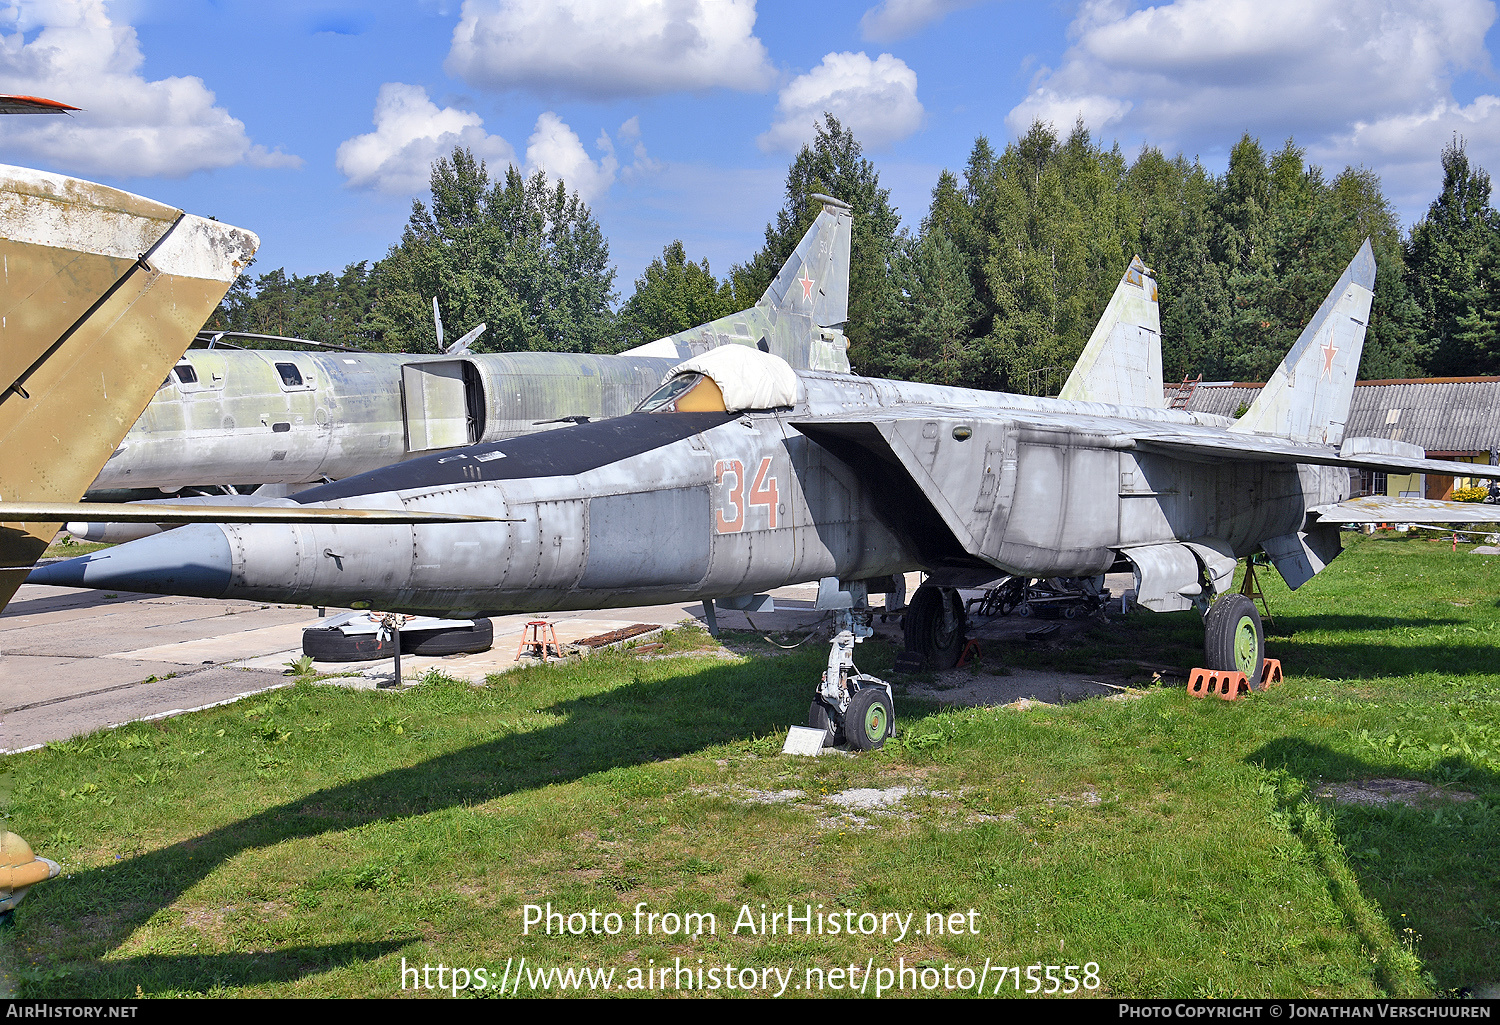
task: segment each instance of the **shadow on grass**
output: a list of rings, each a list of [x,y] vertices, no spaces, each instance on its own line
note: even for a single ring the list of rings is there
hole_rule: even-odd
[[[1440,637],[1420,637],[1389,644],[1374,644],[1356,639],[1314,641],[1305,637],[1308,633],[1372,634],[1393,630],[1436,630],[1470,627],[1470,621],[1458,618],[1406,618],[1337,614],[1281,614],[1266,631],[1268,657],[1285,659],[1288,645],[1300,646],[1301,661],[1284,666],[1288,674],[1314,673],[1340,679],[1385,677],[1435,672],[1457,676],[1493,674],[1497,665],[1493,648],[1481,644],[1459,645],[1445,644]],[[1139,659],[1187,670],[1204,665],[1203,622],[1196,612],[1142,613],[1111,621],[1105,626],[1091,625],[1086,633],[1057,642],[1002,642],[994,645],[1005,661],[1020,666],[1089,672],[1104,664],[1133,664]]]
[[[93,991],[93,984],[101,977],[88,969],[89,998],[133,998],[136,985],[148,996],[211,991],[217,988],[283,983],[353,965],[361,965],[398,950],[421,937],[414,935],[402,939],[309,946],[284,947],[263,952],[169,955],[145,955],[118,962],[104,962],[100,965],[128,974],[129,980],[119,993],[111,983],[109,994]],[[69,977],[78,973],[35,977],[24,969],[16,973],[16,981],[22,991],[40,986],[49,990],[68,988]]]
[[[1300,781],[1302,787],[1280,788],[1278,808],[1327,881],[1331,898],[1367,950],[1375,953],[1378,979],[1388,993],[1401,996],[1402,967],[1430,972],[1437,991],[1451,993],[1500,981],[1500,876],[1493,869],[1500,855],[1500,776],[1458,755],[1444,756],[1427,771],[1356,757],[1319,744],[1288,738],[1270,742],[1249,755],[1247,762]],[[1422,780],[1446,791],[1475,794],[1473,800],[1433,799],[1407,804],[1366,805],[1342,804],[1314,795],[1323,785],[1378,779]]]
[[[100,868],[75,873],[65,884],[38,888],[25,907],[27,919],[68,923],[89,915],[91,945],[102,953],[120,946],[138,928],[237,855],[250,850],[378,822],[399,820],[478,803],[619,768],[671,758],[719,744],[772,733],[802,720],[823,659],[820,654],[720,667],[658,681],[635,681],[606,691],[558,703],[541,710],[565,717],[562,723],[530,732],[510,734],[411,765],[310,792],[259,813],[167,847]],[[112,957],[63,965],[70,974],[30,986],[36,996],[133,997],[142,964],[175,965],[179,975],[162,980],[167,989],[197,991],[207,979],[227,988],[264,981],[257,960],[226,955],[168,958],[152,956],[137,958]],[[324,948],[299,948],[296,958],[273,953],[283,981],[325,971],[340,958],[359,957],[358,948],[383,954],[421,938],[380,945],[340,944]]]

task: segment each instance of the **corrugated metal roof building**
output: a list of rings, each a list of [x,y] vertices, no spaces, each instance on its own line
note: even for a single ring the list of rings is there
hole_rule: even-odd
[[[1422,446],[1429,457],[1500,465],[1500,376],[1359,381],[1354,390],[1346,437],[1376,437],[1392,439]],[[1242,415],[1259,393],[1263,384],[1235,382],[1201,382],[1185,397],[1180,386],[1169,387],[1167,395],[1190,410],[1232,417]],[[1434,498],[1450,498],[1454,485],[1453,478],[1433,476],[1366,474],[1361,481],[1362,493],[1411,494]]]

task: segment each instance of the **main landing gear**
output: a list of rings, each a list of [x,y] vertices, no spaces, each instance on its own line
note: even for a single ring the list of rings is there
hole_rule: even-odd
[[[1260,615],[1253,601],[1241,593],[1224,593],[1214,600],[1205,617],[1205,640],[1206,668],[1217,671],[1236,671],[1244,673],[1251,691],[1262,689],[1265,658],[1265,635]]]
[[[965,604],[957,590],[924,584],[916,591],[906,613],[904,634],[906,649],[923,655],[931,668],[946,669],[956,665],[965,647],[967,620]]]
[[[834,610],[835,626],[827,667],[809,711],[808,726],[824,732],[823,747],[832,747],[845,740],[855,750],[878,750],[894,732],[894,705],[890,684],[857,670],[852,655],[854,645],[873,635],[870,612],[862,585],[850,588],[852,601],[857,607]]]

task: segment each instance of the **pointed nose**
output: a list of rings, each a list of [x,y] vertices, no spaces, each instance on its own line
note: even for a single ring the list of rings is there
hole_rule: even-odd
[[[111,590],[218,598],[229,588],[232,561],[229,543],[223,530],[212,524],[193,524],[87,555],[31,570],[27,583]]]

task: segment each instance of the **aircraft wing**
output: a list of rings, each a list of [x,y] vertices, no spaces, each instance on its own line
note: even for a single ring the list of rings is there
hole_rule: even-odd
[[[936,406],[910,406],[871,414],[825,417],[792,423],[800,432],[858,434],[857,424],[895,424],[905,421],[952,422],[978,433],[989,423],[1015,423],[1024,429],[1079,432],[1091,436],[1093,444],[1117,449],[1157,453],[1195,462],[1245,461],[1320,464],[1399,473],[1426,473],[1452,476],[1500,479],[1500,466],[1423,458],[1418,446],[1394,445],[1381,439],[1349,438],[1342,447],[1257,434],[1235,434],[1220,429],[1146,419],[1135,420],[1098,414],[1009,409],[984,409]]]
[[[62,503],[0,502],[0,523],[42,522],[227,523],[321,523],[422,524],[476,521],[491,522],[498,518],[486,516],[393,509],[353,509],[288,505],[255,506],[154,504],[148,503]]]
[[[1415,458],[1416,446],[1402,446],[1378,439],[1352,439],[1341,447],[1251,434],[1230,434],[1222,429],[1175,422],[1164,414],[1142,409],[1140,419],[1075,411],[911,405],[877,411],[791,419],[789,424],[871,480],[896,528],[912,538],[953,537],[945,543],[953,565],[974,565],[974,558],[998,567],[1004,531],[992,521],[998,492],[1010,431],[1042,443],[1033,447],[1038,459],[1070,447],[1069,440],[1086,441],[1076,454],[1079,468],[1096,459],[1100,473],[1111,472],[1116,451],[1150,452],[1202,463],[1235,460],[1318,464],[1461,476],[1500,477],[1500,467]],[[1090,471],[1073,480],[1059,461],[1055,477],[1037,473],[1032,479],[1052,479],[1054,490],[1043,496],[1017,496],[1017,501],[1035,499],[1082,513],[1098,500],[1087,484],[1099,478]],[[1049,538],[1046,545],[1066,565],[1068,538]],[[1431,518],[1410,510],[1401,515],[1381,512],[1374,522]],[[1352,523],[1359,516],[1340,507],[1327,518]],[[1463,521],[1485,520],[1485,514],[1469,512]],[[1080,566],[1091,556],[1081,550],[1077,553]]]
[[[1428,459],[1405,454],[1350,450],[1348,443],[1342,450],[1333,446],[1262,435],[1236,434],[1207,430],[1196,432],[1162,432],[1146,429],[1138,432],[1131,447],[1137,451],[1154,452],[1200,462],[1215,462],[1227,459],[1246,461],[1301,463],[1331,465],[1398,473],[1428,473],[1452,476],[1500,479],[1500,466]]]
[[[1309,511],[1324,521],[1335,523],[1482,523],[1500,523],[1500,505],[1434,500],[1406,497],[1366,496],[1339,503],[1313,507]]]

